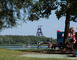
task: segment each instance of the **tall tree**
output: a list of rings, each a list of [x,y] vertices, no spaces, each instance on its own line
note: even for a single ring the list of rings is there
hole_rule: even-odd
[[[72,21],[76,22],[77,20],[77,10],[76,12],[77,8],[77,1],[75,0],[40,0],[34,4],[31,10],[31,13],[29,19],[31,20],[35,20],[33,18],[37,17],[37,19],[42,18],[48,18],[51,14],[53,9],[54,11],[55,9],[55,13],[58,19],[64,16],[65,16],[66,20],[65,21],[65,27],[64,40],[64,47],[66,45],[66,41],[68,37],[68,32],[70,25],[70,21]]]
[[[68,32],[70,25],[70,21],[72,21],[76,22],[77,20],[76,21],[77,16],[76,15],[77,11],[76,13],[77,7],[76,8],[77,3],[76,5],[76,0],[61,0],[60,8],[61,6],[60,10],[56,12],[57,17],[59,18],[63,16],[67,17],[66,18],[65,23],[65,29],[64,40],[65,44],[64,47],[66,45],[66,41],[68,38]],[[75,5],[74,6],[74,4],[75,4]]]

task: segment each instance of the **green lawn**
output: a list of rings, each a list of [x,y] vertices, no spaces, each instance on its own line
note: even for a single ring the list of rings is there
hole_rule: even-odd
[[[26,50],[22,51],[23,50],[11,50],[0,48],[0,60],[67,60],[65,59],[60,59],[48,58],[33,58],[25,57],[21,57],[19,56],[27,53],[32,53],[30,52],[26,52]],[[68,60],[69,60],[69,59],[68,58]]]

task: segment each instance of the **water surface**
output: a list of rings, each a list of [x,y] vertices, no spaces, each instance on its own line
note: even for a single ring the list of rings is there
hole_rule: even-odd
[[[12,49],[37,49],[37,46],[0,46],[0,48]],[[49,46],[40,46],[40,49],[45,49]]]

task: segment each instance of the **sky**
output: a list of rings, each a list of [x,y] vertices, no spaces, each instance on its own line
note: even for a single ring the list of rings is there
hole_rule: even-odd
[[[41,19],[37,21],[32,21],[34,22],[30,21],[26,21],[26,23],[22,23],[16,27],[2,30],[2,33],[1,31],[0,35],[22,35],[27,36],[28,35],[32,35],[36,36],[37,28],[38,30],[38,25],[42,25],[41,30],[42,28],[42,32],[44,36],[48,37],[52,38],[51,37],[55,39],[57,38],[57,30],[64,31],[65,27],[65,17],[63,17],[58,20],[55,14],[54,13],[50,15],[48,19],[43,18],[43,20],[41,17]],[[74,27],[75,30],[77,26],[77,23],[71,21],[70,23],[70,27]]]

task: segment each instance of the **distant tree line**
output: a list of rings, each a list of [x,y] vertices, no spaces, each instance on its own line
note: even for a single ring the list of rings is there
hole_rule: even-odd
[[[47,42],[51,39],[53,43],[56,43],[56,39],[55,39],[44,37],[31,36],[26,36],[14,35],[0,35],[0,44],[27,44],[25,43],[36,44],[38,42],[36,41]]]

